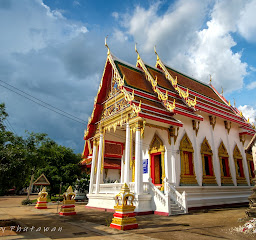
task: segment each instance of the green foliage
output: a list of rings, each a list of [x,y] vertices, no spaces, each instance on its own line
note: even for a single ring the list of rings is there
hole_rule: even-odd
[[[32,204],[32,201],[28,199],[26,199],[22,201],[22,205],[27,205]]]
[[[8,189],[15,188],[17,192],[23,188],[29,186],[31,175],[34,174],[35,179],[44,173],[50,183],[50,194],[57,194],[60,190],[60,183],[63,183],[62,192],[66,191],[67,187],[70,185],[75,186],[75,182],[77,178],[80,178],[81,174],[79,163],[81,159],[80,155],[74,153],[72,149],[59,145],[45,134],[43,133],[33,133],[26,132],[26,137],[20,137],[6,130],[4,122],[8,115],[5,110],[5,105],[0,103],[0,196],[6,193]]]
[[[63,201],[63,196],[58,197],[60,196],[52,196],[51,199],[52,202]]]
[[[89,188],[90,179],[90,175],[85,173],[83,173],[80,179],[77,179],[75,183],[75,189],[82,193],[88,192]]]

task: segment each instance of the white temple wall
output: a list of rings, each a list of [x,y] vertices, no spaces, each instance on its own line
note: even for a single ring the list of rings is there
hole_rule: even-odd
[[[254,169],[256,170],[256,141],[255,141],[253,146],[252,147],[252,153],[254,165]],[[248,145],[247,143],[246,147]]]
[[[194,162],[194,167],[197,181],[199,186],[202,186],[203,170],[201,154],[201,145],[205,137],[209,143],[213,152],[212,160],[213,162],[213,167],[216,179],[218,185],[221,186],[221,173],[218,152],[219,146],[222,140],[229,154],[229,161],[230,171],[234,185],[236,185],[236,173],[235,164],[233,156],[233,151],[236,143],[241,153],[243,158],[244,175],[249,185],[249,175],[248,168],[244,146],[251,138],[246,137],[245,144],[243,145],[239,138],[239,133],[241,130],[236,123],[232,123],[229,134],[224,125],[224,120],[216,117],[215,129],[210,125],[209,116],[204,113],[200,113],[204,118],[204,120],[200,122],[199,129],[197,136],[195,130],[193,130],[192,119],[181,116],[176,116],[177,119],[183,122],[183,127],[180,127],[176,142],[174,145],[174,138],[171,138],[172,145],[169,144],[167,131],[157,128],[145,126],[144,137],[142,140],[142,161],[148,159],[148,172],[143,174],[143,182],[147,182],[150,176],[151,162],[150,156],[148,150],[155,133],[161,138],[165,147],[165,174],[169,182],[174,183],[174,185],[179,186],[180,180],[181,165],[180,160],[180,154],[179,150],[180,142],[185,133],[186,132],[193,146],[194,152],[193,158]],[[125,131],[117,130],[114,133],[113,128],[110,133],[106,132],[105,139],[113,141],[122,142],[125,144]],[[130,182],[132,179],[132,171],[130,168]],[[135,137],[135,134],[133,134],[133,141]],[[124,169],[124,165],[122,162],[122,166]],[[256,162],[254,162],[254,163],[256,167]]]
[[[104,179],[106,183],[109,182],[114,182],[116,181],[120,183],[120,171],[122,170],[116,169],[105,169],[105,174],[104,174],[105,179]]]

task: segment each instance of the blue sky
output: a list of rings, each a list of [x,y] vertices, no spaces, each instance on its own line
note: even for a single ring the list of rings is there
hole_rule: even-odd
[[[163,61],[172,67],[205,82],[209,82],[211,73],[212,83],[220,92],[223,87],[225,97],[233,103],[234,98],[238,108],[252,121],[256,116],[256,16],[256,0],[207,0],[145,1],[130,1],[40,0],[0,0],[0,80],[5,82],[81,119],[87,120],[92,111],[93,103],[102,74],[107,55],[107,51],[104,45],[104,39],[108,35],[108,45],[115,56],[135,65],[136,61],[136,54],[134,50],[135,41],[144,61],[154,66],[156,60],[153,49],[156,44],[158,53]],[[83,133],[86,126],[50,111],[0,86],[0,102],[5,102],[9,116],[9,121],[17,134],[24,135],[25,130],[37,132],[44,132],[59,143],[72,148],[78,153],[83,151]],[[5,83],[0,83],[6,87]]]

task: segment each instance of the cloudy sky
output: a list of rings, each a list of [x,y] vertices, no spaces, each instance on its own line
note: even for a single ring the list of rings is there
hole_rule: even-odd
[[[102,74],[107,54],[103,39],[108,35],[108,45],[115,56],[132,64],[136,64],[135,42],[144,61],[154,66],[156,60],[153,49],[156,44],[158,53],[162,60],[170,66],[207,83],[212,75],[212,83],[220,92],[223,87],[225,97],[233,103],[235,98],[236,105],[246,116],[253,120],[256,115],[256,0],[203,0],[151,1],[85,0],[0,0],[0,102],[5,102],[9,116],[9,128],[13,128],[18,135],[24,135],[25,130],[36,132],[44,132],[59,143],[72,148],[79,154],[83,149],[83,136],[87,121],[92,111],[93,103]],[[49,110],[50,106],[39,102],[49,108],[44,108],[22,96],[18,89],[78,118],[75,121]]]

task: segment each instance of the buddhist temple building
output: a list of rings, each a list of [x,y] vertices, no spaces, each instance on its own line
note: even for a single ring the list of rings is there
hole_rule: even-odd
[[[248,202],[254,168],[251,155],[245,152],[244,148],[250,141],[255,133],[255,129],[237,108],[231,105],[222,94],[215,89],[211,83],[207,84],[190,77],[163,63],[155,49],[156,59],[156,66],[150,66],[145,63],[136,49],[137,61],[134,66],[118,59],[113,55],[106,44],[108,50],[106,62],[98,92],[94,102],[94,107],[84,137],[85,142],[82,165],[90,170],[90,184],[88,197],[89,201],[87,207],[107,209],[114,209],[115,202],[114,198],[125,182],[135,195],[134,203],[136,207],[135,212],[142,213],[153,213],[163,215],[171,215],[188,212],[192,208]]]

